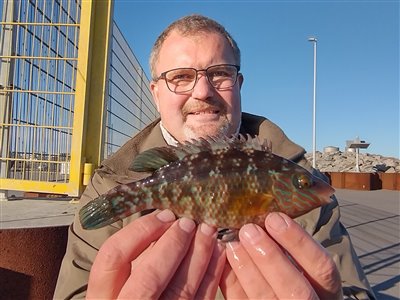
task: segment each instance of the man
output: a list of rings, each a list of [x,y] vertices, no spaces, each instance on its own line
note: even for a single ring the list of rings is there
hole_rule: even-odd
[[[356,299],[366,299],[374,297],[357,259],[346,231],[339,222],[338,202],[333,201],[330,205],[316,209],[294,221],[284,214],[272,213],[266,218],[264,230],[253,224],[244,225],[239,232],[240,241],[230,242],[226,248],[216,241],[216,229],[205,224],[196,225],[193,221],[186,218],[176,220],[171,210],[155,211],[139,218],[135,215],[116,223],[94,231],[83,230],[77,217],[70,228],[68,246],[62,265],[56,289],[55,298],[127,298],[133,299],[156,298],[172,299],[177,298],[215,298],[218,288],[225,298],[304,299],[339,299],[343,296]],[[137,154],[148,149],[204,136],[229,136],[237,133],[256,135],[269,141],[273,152],[296,162],[312,171],[304,156],[304,149],[290,141],[278,127],[267,119],[241,112],[240,90],[243,82],[243,76],[240,72],[240,51],[236,43],[221,25],[210,19],[199,15],[191,15],[172,23],[158,38],[151,53],[150,62],[152,76],[151,91],[161,117],[129,141],[97,170],[80,200],[81,206],[119,184],[141,179],[146,175],[127,170],[129,165]]]

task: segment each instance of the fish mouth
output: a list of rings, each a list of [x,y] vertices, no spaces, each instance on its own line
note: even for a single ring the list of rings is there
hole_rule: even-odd
[[[319,197],[322,203],[325,204],[332,202],[331,196],[335,193],[335,189],[327,183],[323,181],[321,181],[316,185],[316,189],[319,195]]]

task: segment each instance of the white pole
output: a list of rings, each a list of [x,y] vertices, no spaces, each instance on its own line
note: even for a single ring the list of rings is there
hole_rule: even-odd
[[[317,39],[313,37],[308,39],[308,41],[313,42],[314,58],[314,66],[313,87],[313,121],[312,128],[313,126],[312,133],[312,142],[313,162],[312,164],[313,168],[316,168],[316,78],[317,52]]]
[[[356,150],[356,172],[360,172],[359,161],[359,147],[357,147]]]

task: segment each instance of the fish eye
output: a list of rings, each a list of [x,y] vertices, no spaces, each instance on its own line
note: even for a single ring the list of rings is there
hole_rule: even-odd
[[[306,189],[310,188],[313,184],[313,182],[312,178],[304,174],[299,174],[301,175],[295,175],[293,179],[293,183],[297,188],[302,189]]]

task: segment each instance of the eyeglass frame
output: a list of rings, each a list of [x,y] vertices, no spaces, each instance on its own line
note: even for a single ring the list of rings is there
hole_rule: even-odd
[[[176,68],[172,69],[166,71],[161,73],[159,77],[158,77],[152,80],[157,83],[160,79],[164,79],[165,82],[168,89],[172,92],[176,94],[180,94],[188,92],[194,89],[198,81],[198,76],[199,72],[205,72],[205,76],[207,80],[215,89],[220,90],[224,90],[228,89],[232,87],[236,84],[238,77],[240,73],[240,67],[239,65],[229,64],[217,64],[219,65],[214,65],[210,66],[205,69],[197,69],[189,67]],[[187,90],[179,92],[173,91],[170,87],[167,81],[166,74],[169,72],[179,70],[181,69],[190,69],[196,71],[196,76],[193,85],[193,87]],[[231,86],[221,89],[220,89],[213,84],[207,74],[207,71],[211,68],[218,67],[220,66],[228,66],[235,67],[236,69],[236,77],[234,82]]]

